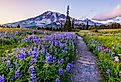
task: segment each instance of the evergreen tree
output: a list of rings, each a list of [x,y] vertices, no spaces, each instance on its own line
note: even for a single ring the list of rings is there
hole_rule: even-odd
[[[75,25],[74,27],[74,19],[72,19],[71,31],[73,28],[74,30]]]
[[[88,31],[89,25],[89,21],[90,20],[86,19],[87,25],[86,23],[86,28]]]
[[[20,25],[18,24],[17,28],[20,28]]]
[[[65,32],[66,31],[70,31],[71,26],[71,22],[69,14],[69,5],[67,8],[67,12],[66,21],[64,27]]]

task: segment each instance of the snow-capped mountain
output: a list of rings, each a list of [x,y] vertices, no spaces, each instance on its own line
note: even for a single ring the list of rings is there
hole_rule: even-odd
[[[92,20],[92,21],[97,22],[99,22],[103,24],[108,24],[116,22],[116,23],[120,23],[121,25],[121,16],[116,17],[105,20],[101,21],[96,20]]]
[[[6,26],[10,26],[15,27],[19,25],[22,27],[36,27],[34,26],[41,27],[55,27],[60,26],[60,25],[65,23],[66,17],[65,15],[57,12],[48,11],[46,12],[45,12],[42,14],[36,17],[27,19],[28,20],[24,20],[17,22],[12,23],[4,24]],[[85,24],[87,24],[87,20],[89,24],[90,25],[94,25],[96,23],[96,25],[101,25],[101,23],[91,21],[92,20],[87,19],[83,20],[79,20],[74,18],[75,25],[78,25],[82,23]]]

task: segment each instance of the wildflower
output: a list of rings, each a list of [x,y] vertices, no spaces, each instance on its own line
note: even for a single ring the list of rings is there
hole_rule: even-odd
[[[31,61],[33,63],[37,62],[37,59],[36,58],[32,58]]]
[[[71,64],[69,62],[66,67],[66,71],[69,72],[70,72],[71,68]]]
[[[48,63],[49,64],[52,59],[52,56],[50,55],[46,55],[46,63]]]
[[[19,50],[19,48],[17,48],[13,51],[16,52],[20,51]]]
[[[39,54],[35,51],[32,51],[32,58],[36,58],[38,55]]]
[[[72,47],[74,50],[74,42],[72,42]]]
[[[57,61],[56,60],[56,57],[53,57],[53,62]]]
[[[57,64],[60,65],[60,61],[58,60]]]
[[[25,52],[21,52],[19,55],[19,58],[23,60],[26,58],[26,53]]]
[[[102,46],[97,46],[97,50],[100,51],[102,50]]]
[[[20,76],[20,70],[17,70],[15,73],[15,78],[19,78]]]
[[[11,62],[12,61],[8,60],[6,62],[6,66],[10,66]]]
[[[107,69],[106,73],[109,75],[110,75],[110,69]]]
[[[30,49],[28,52],[29,57],[32,53],[32,51]]]
[[[54,40],[55,45],[58,46],[59,46],[59,41],[58,40]]]
[[[65,46],[65,44],[60,43],[59,46],[62,50]]]
[[[68,50],[65,46],[64,50],[67,51]]]
[[[35,47],[32,48],[34,49],[32,50],[37,51],[37,48]]]
[[[64,59],[61,59],[60,62],[63,63],[64,63]]]
[[[63,74],[63,69],[61,68],[59,68],[58,72],[59,76],[62,76]]]
[[[35,70],[34,66],[31,66],[29,67],[30,71],[30,81],[32,82],[36,82],[36,77]]]
[[[7,58],[10,59],[10,54],[9,55],[8,53]]]
[[[14,80],[14,76],[13,75],[10,79],[10,80]]]
[[[56,78],[56,82],[60,82],[60,79],[58,78]]]
[[[20,66],[17,64],[14,66],[17,68]]]
[[[0,82],[5,82],[5,78],[2,76],[0,76]]]
[[[36,79],[36,74],[32,74],[31,72],[30,78],[31,80]]]
[[[15,56],[16,60],[20,59],[19,58],[19,55]]]
[[[35,70],[34,66],[30,66],[29,68],[31,73],[35,72]]]

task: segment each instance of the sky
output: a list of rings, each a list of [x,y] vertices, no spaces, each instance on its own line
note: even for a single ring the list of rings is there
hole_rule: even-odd
[[[113,12],[120,13],[121,13],[117,11],[119,10],[121,11],[121,0],[0,0],[0,24],[11,23],[11,22],[15,22],[29,18],[37,16],[45,12],[46,11],[50,11],[59,12],[65,14],[66,14],[66,11],[67,5],[70,5],[70,16],[71,16],[78,19],[91,18],[98,20],[105,20],[107,18],[113,17],[117,15]],[[107,16],[110,15],[109,17]],[[118,15],[120,15],[119,13]],[[102,18],[103,17],[105,18]]]

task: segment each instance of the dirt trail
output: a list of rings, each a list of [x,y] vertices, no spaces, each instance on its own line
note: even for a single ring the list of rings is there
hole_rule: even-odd
[[[73,82],[100,82],[101,80],[100,75],[97,64],[96,59],[93,54],[89,51],[85,43],[82,38],[78,36],[78,50],[77,48],[78,52],[78,56],[76,60],[74,61],[74,65],[72,69],[72,79],[71,77],[72,81]]]

